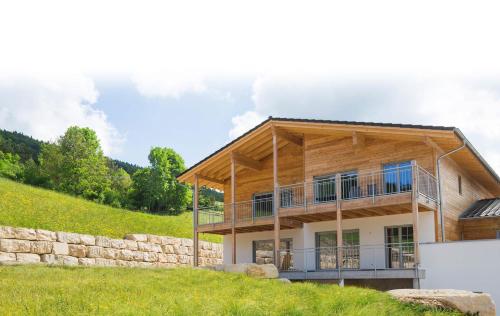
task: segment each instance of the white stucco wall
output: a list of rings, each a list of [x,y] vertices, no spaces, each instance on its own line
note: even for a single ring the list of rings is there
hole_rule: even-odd
[[[344,230],[354,229],[358,229],[360,234],[361,255],[361,268],[381,268],[385,267],[385,250],[382,245],[385,241],[384,228],[388,226],[412,225],[412,214],[395,215],[383,216],[344,220],[342,224]],[[307,268],[312,269],[315,265],[315,255],[312,250],[303,255],[303,248],[315,248],[315,233],[318,232],[336,230],[336,221],[323,221],[325,222],[305,223],[303,229],[283,230],[280,232],[281,238],[293,238],[293,246],[296,251],[294,257],[295,267],[300,269],[304,267],[304,261],[307,261]],[[237,262],[240,263],[252,262],[252,241],[257,240],[266,240],[274,238],[273,231],[237,234]],[[423,212],[419,214],[419,236],[420,242],[434,242],[434,218],[432,212]],[[230,234],[224,237],[224,259],[225,263],[230,263],[232,256],[232,242]]]
[[[420,281],[421,288],[432,289],[440,289],[447,288],[486,292],[492,295],[497,307],[499,313],[500,299],[500,240],[478,240],[476,241],[463,241],[443,243],[434,243],[421,245],[421,266],[426,272],[426,278]]]

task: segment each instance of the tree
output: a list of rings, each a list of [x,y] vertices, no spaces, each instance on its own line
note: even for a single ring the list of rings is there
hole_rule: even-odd
[[[179,174],[185,170],[184,159],[172,149],[156,147],[151,149],[149,156],[148,156],[151,166],[138,171],[133,175],[134,185],[133,194],[137,207],[155,212],[166,212],[170,214],[178,213],[186,209],[189,199],[190,193],[187,187],[179,183],[176,178]]]
[[[42,173],[47,175],[50,180],[50,186],[58,190],[76,195],[99,202],[103,202],[105,198],[105,192],[109,190],[111,183],[110,179],[108,175],[109,170],[98,140],[96,133],[91,129],[74,126],[69,128],[63,136],[58,140],[57,144],[50,144],[42,146],[42,151],[40,157],[40,161]]]
[[[23,173],[23,167],[20,161],[20,157],[17,155],[9,153],[4,153],[0,150],[0,176],[8,177],[8,178],[16,180],[21,180]]]
[[[115,207],[130,207],[129,199],[130,191],[132,184],[132,180],[130,176],[124,169],[120,168],[110,161],[109,174],[111,182],[111,186],[109,190],[105,194],[105,203],[111,205]]]

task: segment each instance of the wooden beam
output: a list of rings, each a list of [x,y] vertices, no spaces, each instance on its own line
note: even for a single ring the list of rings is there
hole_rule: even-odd
[[[364,134],[362,134],[356,131],[353,131],[352,134],[353,147],[355,150],[356,151],[363,149],[365,146],[365,138]]]
[[[199,238],[198,229],[198,218],[199,196],[199,186],[198,175],[195,175],[194,184],[194,193],[193,200],[194,198],[193,204],[194,202],[193,209],[193,225],[194,229],[193,244],[193,264],[196,268],[198,265],[198,255],[199,247],[198,236]]]
[[[262,164],[261,162],[247,157],[233,151],[231,155],[232,161],[235,165],[236,164],[240,165],[244,167],[258,171],[262,170]]]
[[[342,218],[341,195],[341,175],[338,173],[336,176],[335,184],[336,188],[336,201],[337,205],[336,216],[337,241],[337,254],[338,268],[342,268],[343,264],[343,245],[342,222]]]
[[[232,224],[231,230],[232,238],[232,263],[236,265],[236,233],[235,226],[236,222],[235,205],[235,192],[236,188],[235,169],[236,168],[235,163],[233,159],[231,159],[231,194]]]
[[[418,193],[417,189],[418,185],[417,168],[417,164],[415,160],[411,160],[412,170],[412,210],[413,238],[415,245],[415,264],[420,264],[419,241],[419,225],[418,202]]]
[[[197,176],[198,178],[198,179],[207,181],[208,182],[215,183],[223,186],[225,184],[224,180],[222,180],[206,176],[199,174],[198,174],[194,176]]]
[[[284,129],[276,128],[273,125],[272,129],[274,134],[278,136],[277,137],[284,139],[289,142],[294,144],[298,146],[302,146],[303,144],[303,140],[302,138],[292,134],[285,130]]]
[[[428,146],[434,149],[440,154],[444,153],[443,149],[441,149],[441,148],[437,143],[433,141],[431,137],[427,136],[426,136],[423,138],[423,142]]]
[[[274,192],[273,196],[274,228],[274,247],[275,251],[274,260],[275,265],[279,270],[280,266],[280,229],[279,206],[279,195],[278,172],[278,142],[277,135],[273,129],[272,141],[273,145],[273,174]]]

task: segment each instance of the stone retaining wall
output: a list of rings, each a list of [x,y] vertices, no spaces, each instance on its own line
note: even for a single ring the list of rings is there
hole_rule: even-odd
[[[193,241],[189,239],[145,234],[127,234],[124,239],[114,239],[106,237],[64,232],[55,232],[38,229],[19,228],[4,226],[0,226],[0,264],[44,263],[49,264],[94,266],[159,267],[169,267],[190,266],[193,262]],[[199,241],[199,265],[204,266],[222,264],[222,244]]]

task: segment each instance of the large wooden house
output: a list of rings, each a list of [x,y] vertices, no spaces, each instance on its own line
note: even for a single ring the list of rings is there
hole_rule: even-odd
[[[275,263],[284,277],[292,279],[321,279],[352,283],[381,281],[397,283],[391,287],[412,284],[425,276],[425,271],[419,269],[419,246],[424,243],[484,238],[500,238],[500,178],[457,128],[450,127],[275,118],[270,118],[185,171],[177,179],[194,186],[194,233],[196,245],[199,232],[224,235],[224,262],[229,263]],[[224,205],[198,207],[198,193],[201,185],[224,191]],[[195,252],[195,265],[199,260]]]

